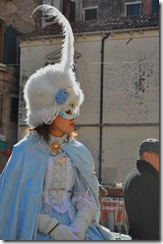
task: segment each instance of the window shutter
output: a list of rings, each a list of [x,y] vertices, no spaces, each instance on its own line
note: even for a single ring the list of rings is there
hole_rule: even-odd
[[[3,109],[3,96],[0,92],[0,127],[2,127],[2,123]]]
[[[0,63],[2,63],[2,52],[3,44],[2,46],[3,40],[3,29],[1,25],[0,26]]]
[[[70,4],[70,21],[75,21],[75,13],[76,7],[76,3],[71,1]]]
[[[18,102],[19,102],[18,98],[12,97],[11,100],[11,109],[10,120],[13,122],[17,123],[18,121]]]
[[[10,25],[7,29],[4,34],[3,53],[3,63],[6,64],[15,64],[16,60],[16,44],[17,46],[16,39],[16,31],[13,27],[13,26]]]
[[[158,13],[159,11],[159,0],[152,0],[152,8],[151,12],[154,13]]]

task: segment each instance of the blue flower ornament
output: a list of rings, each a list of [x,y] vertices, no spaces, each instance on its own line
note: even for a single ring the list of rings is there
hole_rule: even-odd
[[[55,95],[55,102],[58,104],[64,104],[65,103],[67,99],[69,94],[67,93],[65,89],[60,89],[56,92],[58,93]]]

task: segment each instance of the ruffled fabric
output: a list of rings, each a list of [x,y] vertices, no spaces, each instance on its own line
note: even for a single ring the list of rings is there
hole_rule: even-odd
[[[43,200],[45,204],[47,212],[48,212],[53,208],[59,213],[64,213],[69,210],[70,204],[70,197],[72,178],[72,169],[70,157],[69,159],[64,152],[60,152],[55,158],[52,154],[49,158],[45,175],[45,177],[43,195]]]
[[[66,154],[61,148],[57,154],[53,153],[49,156],[46,169],[43,189],[42,202],[40,213],[46,214],[57,219],[59,223],[64,224],[69,226],[74,219],[77,213],[78,209],[85,207],[90,209],[92,213],[93,218],[95,218],[96,212],[96,204],[94,199],[89,188],[85,184],[76,168],[71,160],[67,154]],[[103,240],[103,238],[97,230],[95,226],[91,225],[86,232],[86,240]],[[43,234],[38,232],[37,236],[37,240],[54,240],[51,236]],[[63,143],[68,139],[65,135],[61,138],[50,137],[50,143],[56,141],[59,143]]]
[[[74,194],[74,198],[73,196],[72,202],[76,207],[77,211],[78,210],[81,208],[89,208],[92,216],[93,216],[93,219],[95,219],[96,211],[96,204],[92,196],[90,191],[89,190],[86,192],[75,192]]]

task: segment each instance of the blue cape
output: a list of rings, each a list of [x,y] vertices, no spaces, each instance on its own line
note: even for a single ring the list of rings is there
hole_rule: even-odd
[[[29,133],[18,143],[13,147],[13,152],[0,177],[0,221],[1,225],[0,232],[0,240],[36,240],[37,228],[37,216],[39,212],[42,196],[43,183],[47,160],[50,153],[50,148],[43,139],[39,137],[35,131]],[[62,145],[62,149],[68,154],[82,175],[86,183],[91,189],[97,204],[97,213],[96,220],[99,221],[100,209],[98,199],[98,192],[99,186],[98,181],[93,171],[93,159],[87,148],[77,141],[74,140]]]

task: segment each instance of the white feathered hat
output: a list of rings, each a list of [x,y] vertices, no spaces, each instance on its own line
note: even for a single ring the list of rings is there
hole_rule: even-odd
[[[73,104],[73,108],[78,109],[84,100],[84,96],[79,84],[76,80],[75,74],[73,71],[73,67],[74,63],[73,59],[74,53],[74,38],[72,30],[70,25],[68,21],[60,11],[54,7],[50,5],[40,5],[33,11],[32,15],[38,10],[43,10],[46,15],[47,20],[55,17],[55,21],[62,25],[63,32],[65,37],[64,42],[62,46],[62,53],[60,62],[53,65],[49,65],[42,68],[38,70],[33,74],[30,77],[25,85],[24,92],[24,98],[26,103],[27,113],[27,123],[32,129],[44,123],[49,124],[52,122],[62,109],[66,108],[69,105]]]

